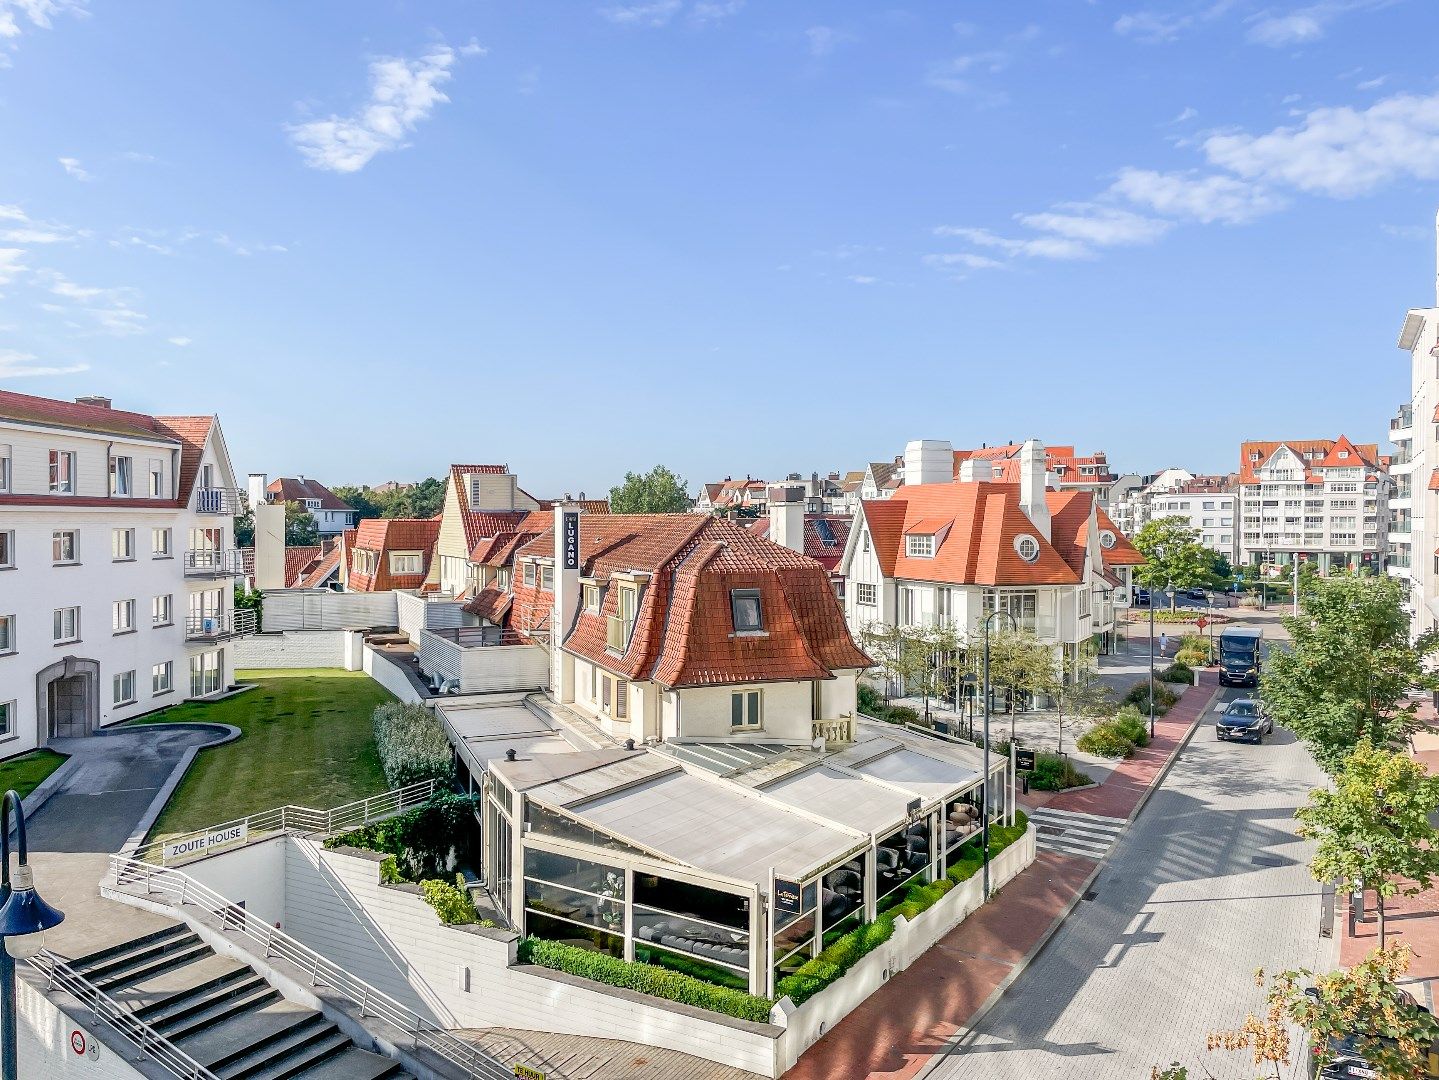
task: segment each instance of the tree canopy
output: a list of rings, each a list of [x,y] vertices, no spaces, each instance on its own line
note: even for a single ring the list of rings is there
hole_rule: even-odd
[[[609,498],[611,513],[618,514],[659,513],[680,513],[690,510],[692,503],[685,481],[663,465],[657,465],[648,472],[641,474],[627,472],[621,485],[610,488]]]
[[[381,492],[367,486],[341,486],[333,489],[336,496],[357,511],[360,520],[383,518],[413,518],[428,519],[437,516],[443,509],[446,486],[445,479],[430,477],[413,484],[401,486]]]
[[[1412,644],[1409,639],[1409,619],[1402,607],[1401,583],[1388,576],[1338,574],[1302,583],[1299,615],[1282,619],[1292,639],[1292,648],[1271,650],[1262,672],[1260,693],[1274,719],[1291,728],[1327,772],[1337,774],[1348,754],[1365,738],[1376,748],[1400,748],[1417,725],[1417,702],[1408,698],[1409,691],[1435,687],[1437,678],[1425,669],[1425,659],[1439,650],[1439,637],[1428,633]]]
[[[287,547],[315,546],[319,544],[319,536],[318,525],[310,511],[298,502],[292,501],[285,504],[285,542]]]
[[[1189,526],[1185,517],[1174,516],[1154,519],[1142,526],[1132,543],[1145,556],[1146,562],[1135,569],[1134,578],[1138,583],[1152,589],[1169,589],[1171,610],[1175,605],[1174,590],[1211,585],[1215,565],[1214,554],[1199,542],[1199,532]]]

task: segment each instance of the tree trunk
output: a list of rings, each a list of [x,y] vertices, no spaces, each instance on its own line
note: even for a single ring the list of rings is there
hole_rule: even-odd
[[[1057,753],[1062,755],[1063,725],[1063,719],[1061,699],[1056,698],[1056,704],[1058,733],[1057,746]]]
[[[1386,923],[1385,900],[1381,890],[1376,889],[1376,906],[1378,922],[1379,940],[1379,948],[1382,949],[1386,946]]]

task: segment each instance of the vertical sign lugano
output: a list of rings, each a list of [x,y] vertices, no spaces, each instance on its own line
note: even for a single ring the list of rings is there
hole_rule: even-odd
[[[580,566],[579,535],[579,512],[565,511],[563,515],[563,561],[562,570],[578,570]]]

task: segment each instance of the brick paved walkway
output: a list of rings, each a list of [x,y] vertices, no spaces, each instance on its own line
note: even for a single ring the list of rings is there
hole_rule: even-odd
[[[982,1004],[1047,933],[1051,924],[1063,913],[1096,864],[1088,860],[1044,851],[989,904],[979,909],[907,969],[896,976],[810,1049],[786,1076],[786,1080],[831,1080],[863,1077],[905,1080],[920,1071],[949,1038],[964,1027]]]
[[[1044,851],[990,903],[979,909],[909,968],[899,974],[811,1048],[786,1076],[786,1080],[823,1080],[842,1077],[905,1080],[916,1075],[953,1035],[967,1028],[985,1001],[1058,925],[1097,865],[1088,859]],[[1118,765],[1104,786],[1084,791],[1023,797],[1028,803],[1128,819],[1163,772],[1168,760],[1212,702],[1219,687],[1216,672],[1204,671],[1199,685],[1185,694],[1168,715],[1157,720],[1155,741]]]

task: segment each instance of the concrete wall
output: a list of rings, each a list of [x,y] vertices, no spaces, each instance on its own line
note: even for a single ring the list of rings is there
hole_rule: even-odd
[[[243,903],[246,910],[265,922],[283,922],[286,914],[286,841],[282,835],[271,839],[231,850],[222,855],[203,859],[184,865],[182,872],[236,904]]]
[[[397,611],[397,625],[400,631],[406,633],[413,643],[418,643],[421,631],[428,629],[448,628],[466,625],[462,604],[452,601],[430,601],[418,596],[402,592],[394,592]]]
[[[295,631],[279,633],[265,633],[236,641],[232,647],[236,668],[276,669],[287,668],[345,668],[349,633],[341,630]]]
[[[421,670],[428,676],[437,672],[447,680],[457,679],[464,693],[516,690],[542,690],[549,684],[549,655],[542,647],[535,645],[503,645],[460,647],[448,639],[422,629],[411,639],[417,643]]]
[[[65,1013],[22,977],[17,980],[17,1023],[18,1075],[50,1080],[137,1080],[145,1076],[131,1065],[124,1056],[101,1042],[90,1025],[88,1012],[83,1013],[84,1022]],[[78,1031],[82,1041],[82,1053],[75,1052],[72,1039]]]
[[[271,632],[294,630],[333,630],[353,628],[398,626],[396,593],[339,593],[329,590],[287,590],[267,593],[264,602],[264,628]]]
[[[736,729],[732,727],[732,693],[758,689],[761,693],[761,718],[763,735],[772,739],[806,742],[812,737],[812,682],[805,681],[731,686],[685,688],[678,691],[679,705],[679,738],[727,738],[736,733],[751,734],[755,729]]]
[[[389,658],[368,645],[362,646],[361,665],[362,670],[402,702],[413,703],[421,703],[424,698],[409,679],[405,670]]]

